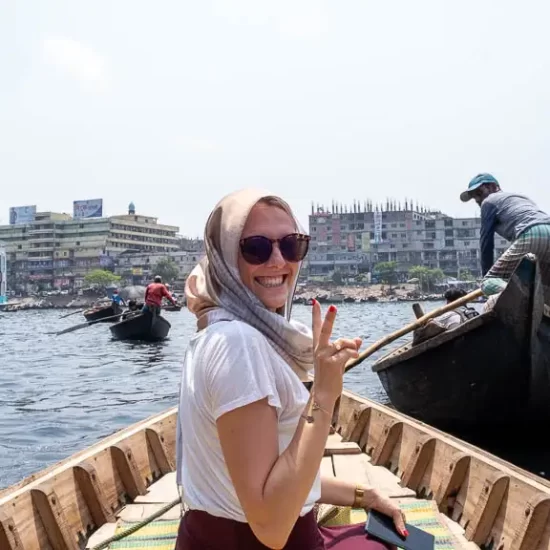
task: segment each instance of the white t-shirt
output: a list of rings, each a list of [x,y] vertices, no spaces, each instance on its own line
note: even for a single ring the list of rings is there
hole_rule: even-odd
[[[177,432],[177,482],[183,486],[185,503],[192,509],[205,511],[215,516],[246,522],[245,516],[231,481],[224,459],[217,431],[216,420],[227,412],[265,398],[277,410],[278,422],[279,454],[285,450],[293,437],[301,415],[309,398],[309,394],[298,377],[258,330],[245,323],[234,320],[214,323],[193,337],[190,342],[184,360],[181,383]],[[321,482],[319,473],[300,515],[308,513],[321,495]]]

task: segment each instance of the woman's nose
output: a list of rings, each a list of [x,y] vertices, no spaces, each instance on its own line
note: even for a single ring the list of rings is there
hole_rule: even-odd
[[[273,267],[283,266],[286,262],[284,258],[281,253],[278,243],[274,243],[272,252],[270,257],[266,265]]]

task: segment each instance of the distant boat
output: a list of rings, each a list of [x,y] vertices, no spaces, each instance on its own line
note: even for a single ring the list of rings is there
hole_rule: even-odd
[[[345,294],[341,293],[329,293],[327,294],[323,294],[316,297],[318,302],[324,304],[343,303],[345,298]]]
[[[97,307],[84,311],[83,314],[87,321],[100,321],[107,318],[117,316],[122,314],[122,310],[119,305],[110,304],[102,307]],[[104,322],[114,322],[118,320],[110,318]]]
[[[168,304],[162,306],[162,310],[167,311],[181,311],[182,307],[182,305],[178,305]]]
[[[113,337],[118,340],[134,340],[157,341],[165,339],[170,331],[171,325],[165,318],[160,315],[152,315],[148,313],[137,313],[111,326],[110,329]]]

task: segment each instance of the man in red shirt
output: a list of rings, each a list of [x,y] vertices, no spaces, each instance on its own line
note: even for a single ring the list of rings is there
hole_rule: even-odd
[[[177,304],[163,283],[161,277],[157,275],[154,278],[154,282],[147,286],[145,294],[145,304],[142,311],[159,315],[163,298],[167,298],[173,305],[177,305]]]

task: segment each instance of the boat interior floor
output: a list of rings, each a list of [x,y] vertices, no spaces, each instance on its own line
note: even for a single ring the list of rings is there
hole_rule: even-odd
[[[363,453],[357,443],[342,441],[340,434],[332,434],[328,439],[321,465],[321,471],[324,476],[334,476],[351,482],[364,484],[377,489],[386,496],[396,500],[406,512],[417,503],[422,507],[424,502],[441,526],[438,529],[439,536],[444,536],[447,542],[438,548],[451,548],[457,550],[480,550],[477,545],[466,539],[464,528],[437,510],[435,501],[425,501],[419,498],[412,489],[401,486],[399,477],[383,467],[372,464],[371,459],[367,454]],[[149,486],[147,493],[136,498],[133,503],[125,506],[116,516],[116,522],[106,523],[88,540],[86,548],[91,549],[101,544],[115,535],[118,527],[135,522],[140,522],[154,514],[179,497],[175,472],[170,472]],[[183,508],[177,504],[154,521],[179,521]],[[146,541],[141,547],[137,541],[132,546],[135,550],[148,547]],[[360,516],[352,516],[352,524],[365,519]],[[324,513],[321,506],[320,514]]]

